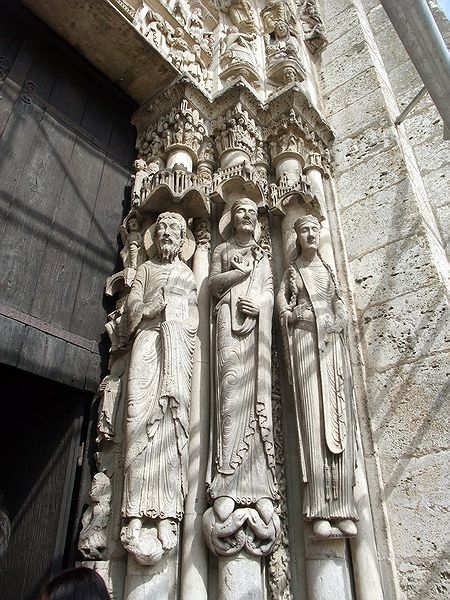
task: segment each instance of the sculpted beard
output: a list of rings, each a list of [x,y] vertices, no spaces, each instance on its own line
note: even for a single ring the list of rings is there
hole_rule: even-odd
[[[159,247],[160,256],[163,260],[172,262],[178,255],[180,250],[181,244],[177,244],[172,240],[161,240]]]

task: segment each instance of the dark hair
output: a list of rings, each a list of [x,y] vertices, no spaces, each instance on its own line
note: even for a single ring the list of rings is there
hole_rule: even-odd
[[[39,600],[110,600],[110,596],[108,592],[104,581],[100,575],[95,571],[86,567],[79,567],[62,572],[47,583]]]

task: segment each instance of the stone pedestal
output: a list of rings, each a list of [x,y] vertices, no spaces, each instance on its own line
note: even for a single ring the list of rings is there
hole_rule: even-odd
[[[348,553],[345,539],[319,541],[312,539],[311,525],[307,525],[305,532],[306,577],[308,590],[308,600],[349,600],[353,598],[350,569],[348,563]]]
[[[146,567],[138,565],[133,558],[129,557],[128,562],[127,573],[124,597],[127,600],[171,600],[174,598],[173,593],[173,582],[171,580],[171,570],[168,558],[164,557],[157,565]]]
[[[264,600],[265,596],[264,589],[264,584],[262,575],[261,560],[243,552],[236,557],[228,558],[219,558],[218,573],[218,597],[221,600]]]

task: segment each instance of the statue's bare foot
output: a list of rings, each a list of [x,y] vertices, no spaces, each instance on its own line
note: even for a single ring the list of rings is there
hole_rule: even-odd
[[[132,518],[126,526],[122,527],[121,534],[120,533],[121,540],[125,548],[138,541],[140,532],[142,527],[142,520],[138,518]]]
[[[213,505],[214,511],[219,519],[219,520],[223,522],[230,517],[233,512],[235,508],[235,503],[233,499],[229,497],[223,496],[225,497],[220,497],[215,500]]]
[[[351,537],[355,536],[357,533],[357,529],[356,525],[352,520],[348,519],[343,519],[345,520],[338,521],[336,525],[337,525],[338,529],[346,536]]]
[[[266,525],[271,521],[274,511],[274,507],[272,501],[268,498],[262,498],[257,501],[255,506],[258,512]]]
[[[316,537],[323,538],[328,538],[331,534],[332,529],[329,521],[324,519],[318,519],[314,521],[312,528],[313,533]]]
[[[176,524],[172,521],[168,519],[163,519],[158,522],[157,527],[157,534],[160,541],[162,545],[165,550],[170,550],[175,547],[177,543]]]

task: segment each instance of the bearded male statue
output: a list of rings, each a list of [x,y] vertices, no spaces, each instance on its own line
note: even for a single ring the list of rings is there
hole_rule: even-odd
[[[124,546],[137,562],[144,565],[153,565],[177,543],[177,524],[183,518],[184,502],[187,491],[187,461],[191,383],[195,337],[198,325],[197,296],[193,273],[179,257],[186,237],[186,222],[180,214],[165,212],[158,216],[152,236],[156,253],[138,268],[127,302],[128,328],[133,341],[129,369],[125,433],[123,516],[126,522],[121,532],[121,539]]]

